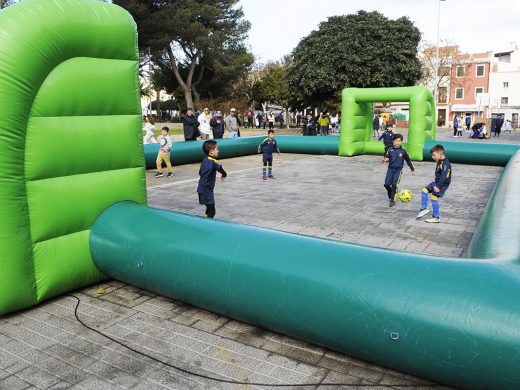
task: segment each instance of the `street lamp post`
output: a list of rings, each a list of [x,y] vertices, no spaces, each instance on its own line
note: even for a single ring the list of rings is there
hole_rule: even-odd
[[[436,52],[435,67],[434,94],[434,102],[435,106],[437,105],[438,91],[438,72],[440,63],[439,52],[439,47],[440,25],[440,16],[441,2],[446,0],[438,0],[438,14],[437,23],[438,21],[437,30],[437,35]],[[437,115],[434,116],[437,117]]]

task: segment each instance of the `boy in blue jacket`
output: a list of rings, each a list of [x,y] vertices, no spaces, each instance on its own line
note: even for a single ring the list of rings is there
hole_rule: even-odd
[[[393,145],[393,138],[394,134],[393,131],[393,127],[391,124],[387,124],[383,133],[378,139],[379,140],[383,140],[384,144],[384,155],[386,156],[387,152]]]
[[[439,200],[445,193],[451,182],[452,174],[452,167],[445,155],[443,146],[439,144],[434,146],[431,150],[432,157],[437,163],[435,169],[435,180],[423,188],[421,195],[422,195],[421,202],[421,208],[415,219],[420,219],[429,213],[431,211],[427,208],[428,200],[428,194],[431,194],[431,201],[433,213],[431,218],[424,221],[428,223],[440,223],[440,211]]]

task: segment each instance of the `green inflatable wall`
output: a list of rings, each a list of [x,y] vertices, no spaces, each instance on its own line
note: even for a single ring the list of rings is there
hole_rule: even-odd
[[[2,111],[0,128],[0,314],[31,306],[45,299],[100,280],[102,275],[93,264],[89,251],[88,238],[93,221],[106,207],[121,199],[145,203],[145,184],[141,127],[135,24],[127,12],[116,6],[93,0],[25,0],[0,11],[0,104]]]
[[[428,88],[419,86],[413,87],[377,88],[347,88],[342,91],[342,120],[340,134],[339,156],[352,156],[362,154],[383,154],[384,148],[382,142],[372,141],[373,102],[409,102],[409,128],[408,141],[406,147],[411,159],[416,160],[423,160],[423,145],[425,141],[435,139],[435,110],[432,93]]]

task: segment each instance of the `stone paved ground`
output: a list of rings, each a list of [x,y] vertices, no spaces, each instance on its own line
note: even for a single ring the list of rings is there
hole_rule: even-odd
[[[382,185],[385,169],[376,157],[365,156],[343,159],[332,156],[282,155],[275,159],[276,181],[260,181],[260,156],[251,156],[223,161],[230,172],[229,179],[216,187],[217,218],[304,234],[421,253],[432,253],[442,256],[462,256],[502,168],[455,164],[453,183],[441,205],[443,223],[434,226],[412,219],[418,207],[418,198],[389,210]],[[351,386],[316,386],[304,388],[335,389],[439,389],[435,384],[272,332],[258,328],[114,281],[110,281],[74,292],[82,300],[78,315],[89,325],[157,358],[189,370],[215,377],[265,383],[347,383]],[[0,318],[0,389],[228,389],[267,388],[255,386],[223,384],[180,372],[137,354],[81,326],[74,318],[75,299],[68,297],[60,297],[31,309]],[[152,179],[153,170],[148,173],[150,205],[199,215],[204,209],[196,203],[197,164],[176,167],[174,181]],[[433,162],[416,163],[417,175],[412,177],[405,169],[401,187],[410,189],[416,194],[433,175]],[[99,285],[105,288],[104,295],[97,292]]]

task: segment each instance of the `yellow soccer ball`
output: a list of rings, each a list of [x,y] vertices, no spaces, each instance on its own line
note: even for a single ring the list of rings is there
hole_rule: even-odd
[[[406,203],[410,202],[412,199],[412,192],[409,190],[405,189],[400,191],[399,190],[398,197],[401,202]]]

